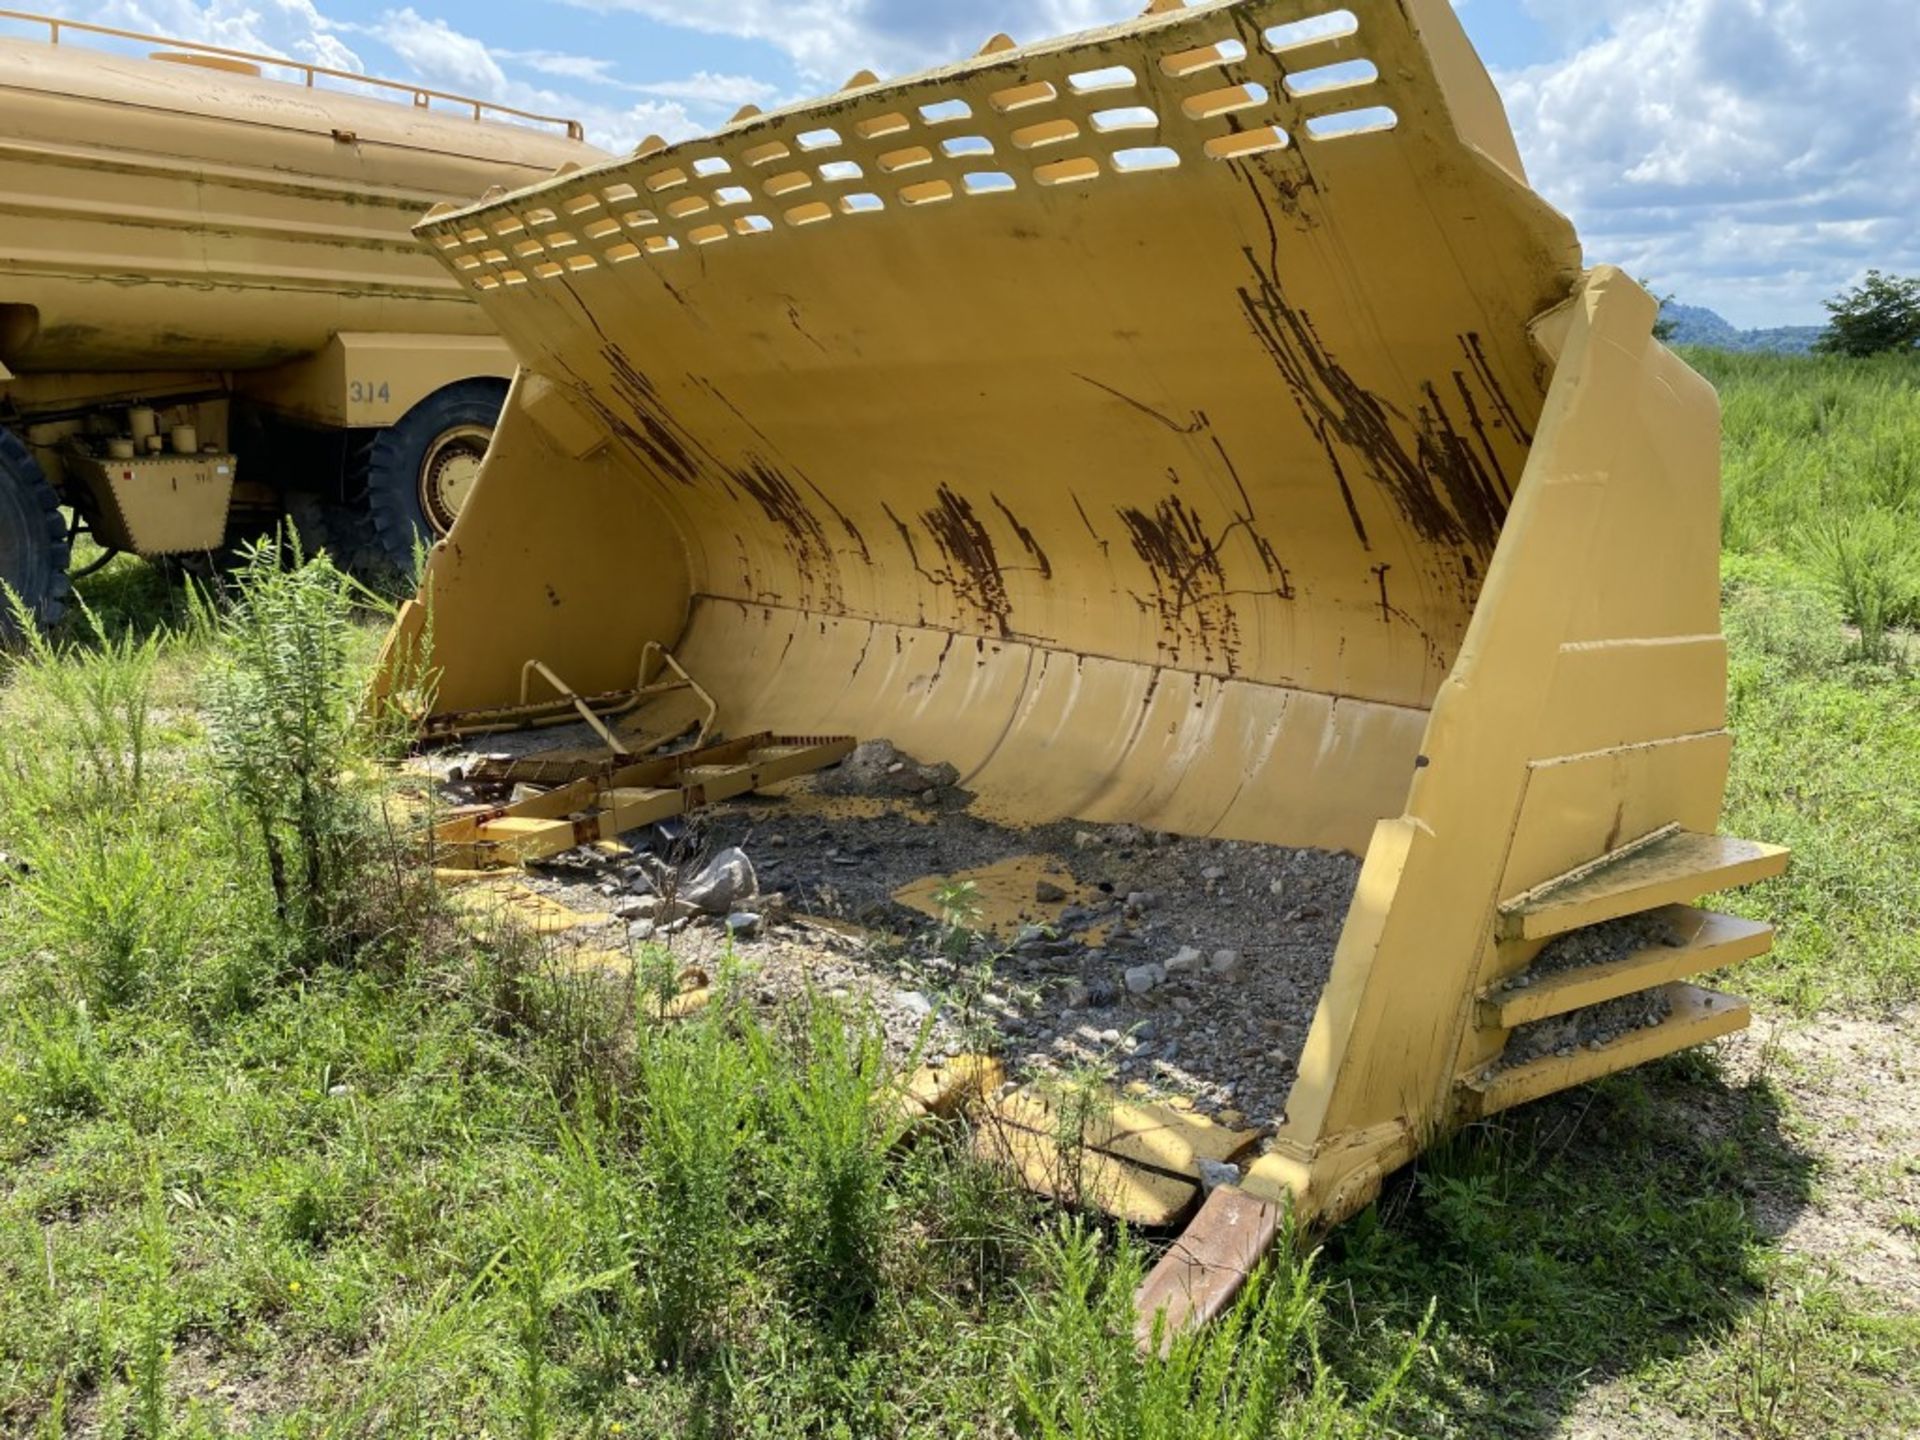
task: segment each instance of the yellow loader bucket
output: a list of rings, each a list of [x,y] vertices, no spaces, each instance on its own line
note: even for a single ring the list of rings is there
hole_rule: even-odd
[[[1449,1125],[1738,1028],[1742,1004],[1677,982],[1764,950],[1767,932],[1685,903],[1783,869],[1784,851],[1715,836],[1729,756],[1718,598],[1718,416],[1710,387],[1651,338],[1656,304],[1618,270],[1585,270],[1573,229],[1529,188],[1498,98],[1446,0],[1352,0],[1331,15],[1298,0],[1155,6],[1124,26],[1022,48],[999,36],[967,63],[885,85],[861,75],[839,94],[429,219],[420,229],[524,361],[478,486],[401,626],[430,637],[442,712],[515,706],[533,661],[583,695],[633,688],[649,646],[666,646],[711,697],[727,732],[886,737],[921,759],[953,763],[982,808],[1009,822],[1073,818],[1364,854],[1362,875],[1279,1134],[1239,1186],[1217,1189],[1142,1297],[1143,1314],[1211,1314],[1274,1234],[1281,1207],[1327,1222],[1365,1205],[1388,1174]],[[1517,1026],[1648,993],[1666,1018],[1616,1038],[1502,1062]],[[1650,949],[1540,978],[1524,974],[1553,936],[1648,911],[1668,928]]]

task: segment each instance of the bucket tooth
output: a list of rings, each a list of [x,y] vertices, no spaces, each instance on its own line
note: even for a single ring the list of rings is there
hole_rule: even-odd
[[[1483,1000],[1483,1016],[1488,1028],[1508,1030],[1685,978],[1723,969],[1763,955],[1771,948],[1774,931],[1770,925],[1682,905],[1671,905],[1649,912],[1649,917],[1665,924],[1673,938],[1671,943],[1653,945],[1615,960],[1528,979],[1526,984],[1495,987]]]
[[[1660,987],[1672,1010],[1659,1024],[1624,1034],[1595,1048],[1581,1048],[1568,1055],[1551,1055],[1503,1069],[1497,1065],[1462,1083],[1470,1111],[1483,1117],[1746,1029],[1751,1018],[1748,1003],[1740,998],[1681,983]]]
[[[1225,1312],[1279,1235],[1284,1213],[1282,1205],[1233,1186],[1221,1186],[1210,1195],[1178,1241],[1148,1275],[1135,1296],[1136,1342],[1143,1351],[1156,1349],[1163,1355],[1183,1330],[1211,1322]]]
[[[1789,855],[1784,847],[1721,836],[1676,831],[1624,852],[1596,867],[1546,884],[1501,906],[1499,936],[1500,940],[1546,940],[1595,924],[1776,877],[1786,871]]]

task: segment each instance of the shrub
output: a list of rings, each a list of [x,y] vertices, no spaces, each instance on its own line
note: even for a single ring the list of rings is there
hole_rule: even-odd
[[[1920,556],[1916,556],[1911,520],[1877,509],[1867,509],[1834,514],[1808,530],[1800,546],[1808,567],[1858,628],[1857,650],[1863,659],[1883,662],[1893,654],[1888,632],[1895,626],[1911,622],[1920,606]]]
[[[1135,1346],[1133,1296],[1144,1273],[1142,1255],[1124,1229],[1108,1257],[1098,1232],[1079,1222],[1064,1221],[1038,1253],[1048,1288],[1031,1303],[1030,1336],[1013,1375],[1021,1432],[1046,1440],[1274,1440],[1280,1437],[1384,1434],[1396,1396],[1425,1340],[1425,1323],[1371,1398],[1355,1405],[1319,1354],[1325,1292],[1286,1235],[1219,1324],[1177,1336],[1143,1356]]]
[[[42,794],[67,805],[131,807],[141,799],[145,779],[155,669],[162,644],[162,631],[136,639],[129,633],[110,636],[95,612],[81,602],[79,609],[91,635],[91,645],[55,640],[38,628],[17,593],[0,581],[0,594],[22,639],[20,651],[0,656],[55,713],[61,743],[21,756],[40,772]]]
[[[366,755],[358,714],[359,691],[349,660],[353,585],[325,559],[304,560],[295,542],[285,551],[272,539],[248,548],[224,609],[201,601],[197,618],[218,642],[206,692],[213,764],[260,841],[280,927],[304,957],[313,961],[346,937],[359,906],[358,884],[369,867],[372,825],[365,789],[351,780],[351,766]]]
[[[1730,556],[1723,568],[1724,624],[1736,671],[1749,656],[1766,668],[1782,668],[1793,674],[1816,675],[1830,670],[1844,660],[1848,649],[1844,614],[1835,596],[1782,562]]]
[[[201,899],[191,873],[192,862],[179,832],[163,833],[142,824],[90,812],[69,827],[36,831],[29,839],[30,869],[20,884],[34,935],[79,994],[105,1012],[167,987],[181,975],[198,936]]]
[[[729,1302],[744,1246],[744,1230],[735,1200],[735,1185],[750,1138],[748,1124],[755,1086],[748,1054],[727,1031],[723,1009],[714,1007],[690,1024],[657,1028],[640,1034],[636,1058],[637,1176],[644,1203],[636,1236],[637,1276],[649,1349],[662,1364],[683,1365],[711,1356],[725,1338]]]
[[[760,1082],[767,1092],[772,1123],[768,1152],[780,1171],[782,1233],[793,1291],[810,1311],[837,1332],[850,1328],[874,1301],[888,1225],[884,1192],[888,1153],[904,1126],[904,1112],[884,1104],[888,1076],[881,1035],[871,1026],[818,1003],[806,1007],[790,1046],[774,1047],[763,1032],[754,1031]]]

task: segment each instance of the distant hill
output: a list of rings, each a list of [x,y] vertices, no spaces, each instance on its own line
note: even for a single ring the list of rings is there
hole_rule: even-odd
[[[1767,329],[1740,330],[1711,309],[1669,301],[1662,309],[1662,317],[1674,322],[1677,328],[1670,343],[1700,345],[1736,352],[1761,351],[1794,354],[1807,354],[1825,329],[1819,326],[1798,326]]]

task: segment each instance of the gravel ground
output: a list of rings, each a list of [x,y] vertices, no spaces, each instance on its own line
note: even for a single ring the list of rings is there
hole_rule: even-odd
[[[1673,1007],[1661,991],[1637,993],[1516,1028],[1497,1067],[1504,1070],[1550,1055],[1566,1057],[1583,1048],[1597,1049],[1635,1030],[1658,1025],[1669,1017]],[[1576,968],[1608,964],[1643,950],[1683,943],[1679,934],[1659,914],[1644,914],[1600,924],[1561,937],[1543,948],[1528,971],[1508,983],[1507,990],[1522,990],[1545,977]]]
[[[612,948],[624,941],[667,943],[682,963],[715,970],[731,943],[744,987],[765,1004],[811,989],[870,1004],[897,1056],[938,1057],[989,1044],[1018,1076],[1092,1067],[1135,1093],[1187,1097],[1202,1111],[1257,1125],[1277,1123],[1352,894],[1359,862],[1349,855],[1165,835],[1130,826],[1057,825],[1019,831],[979,819],[943,767],[925,767],[874,741],[838,768],[628,839],[634,853],[574,852],[528,873],[530,887],[581,912],[615,912],[620,923],[581,933],[582,943]],[[716,907],[726,914],[682,913],[700,867],[736,847],[751,859],[755,891]],[[560,728],[527,745],[520,735],[423,757],[418,768],[441,779],[479,755],[578,742]],[[969,891],[949,895],[945,921],[936,892],[954,882],[972,882]],[[449,802],[470,799],[458,783],[445,786]]]
[[[1534,980],[1571,969],[1612,963],[1642,950],[1685,943],[1671,924],[1654,912],[1599,924],[1556,939],[1539,953],[1529,971],[1512,982],[1511,988],[1524,988]]]
[[[1634,994],[1515,1028],[1499,1061],[1499,1069],[1512,1068],[1550,1055],[1568,1057],[1583,1048],[1597,1049],[1635,1030],[1657,1026],[1672,1014],[1672,1005],[1662,990]]]

